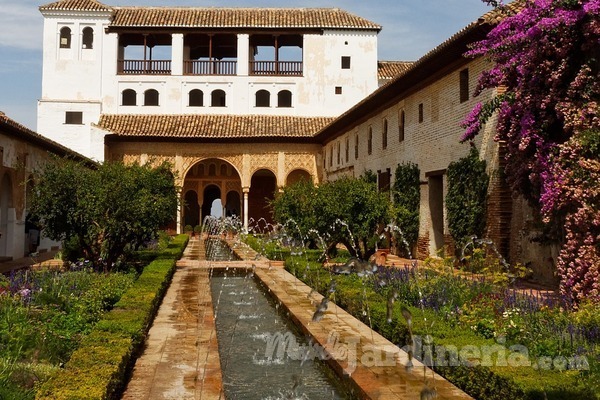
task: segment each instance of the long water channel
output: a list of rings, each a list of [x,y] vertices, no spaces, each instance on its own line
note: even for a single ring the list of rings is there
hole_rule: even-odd
[[[315,354],[309,351],[309,344],[294,324],[285,317],[284,313],[262,286],[249,272],[245,277],[227,270],[222,276],[211,276],[211,287],[223,380],[223,389],[227,399],[253,400],[298,399],[355,399],[349,391],[343,388],[339,379]],[[211,243],[211,252],[223,255],[224,251],[214,251],[215,244]]]

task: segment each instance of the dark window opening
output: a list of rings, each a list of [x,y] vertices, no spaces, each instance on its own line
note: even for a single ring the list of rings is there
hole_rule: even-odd
[[[283,90],[278,93],[278,107],[285,108],[283,107],[287,108],[292,107],[292,93],[288,90]]]
[[[204,105],[203,102],[203,91],[198,89],[194,89],[189,92],[189,106],[192,107],[201,107]]]
[[[84,113],[80,112],[67,111],[65,114],[65,124],[74,124],[79,125],[83,124],[83,114]]]
[[[355,138],[355,151],[354,153],[355,159],[358,159],[359,155],[359,138],[358,133]]]
[[[256,92],[255,97],[255,106],[258,107],[270,107],[270,92],[266,90],[260,90]]]
[[[71,48],[71,29],[68,27],[64,27],[60,29],[60,48]]]
[[[92,49],[93,47],[93,40],[94,38],[93,33],[93,29],[90,27],[85,27],[82,32],[82,48],[85,49]]]
[[[390,190],[391,171],[390,168],[389,168],[384,171],[378,171],[378,190],[381,192],[386,192]]]
[[[424,119],[424,112],[423,103],[420,103],[418,107],[418,119],[419,123],[422,123]]]
[[[368,131],[368,155],[371,155],[372,153],[372,142],[373,134],[371,126]]]
[[[341,163],[341,145],[338,141],[337,146],[337,165],[340,165]]]
[[[388,122],[386,118],[383,123],[382,142],[382,149],[386,150],[388,143]]]
[[[137,94],[135,90],[131,89],[125,89],[122,93],[122,105],[125,106],[136,106],[137,104]]]
[[[405,114],[404,110],[401,110],[399,114],[399,140],[400,142],[404,141],[405,137]]]
[[[335,89],[335,94],[337,95],[341,95],[342,93],[342,87],[340,86],[336,86]]]
[[[351,57],[349,56],[342,56],[341,59],[341,68],[344,69],[350,69],[351,67]]]
[[[219,89],[215,90],[211,93],[211,106],[214,107],[226,107],[226,94],[223,90]]]
[[[157,90],[153,89],[150,89],[144,92],[144,106],[158,106],[159,104],[159,94]]]
[[[348,138],[346,138],[345,147],[345,159],[348,164],[349,161],[349,157],[350,139]]]
[[[329,166],[332,167],[333,165],[333,144],[330,148],[329,161]]]

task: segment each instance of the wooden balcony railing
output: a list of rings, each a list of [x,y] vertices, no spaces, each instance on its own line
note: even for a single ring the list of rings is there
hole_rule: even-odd
[[[189,75],[236,75],[237,71],[237,61],[203,60],[192,60],[188,61],[184,61],[184,74]]]
[[[118,74],[144,75],[167,75],[171,74],[171,60],[118,60]]]
[[[302,76],[302,61],[250,61],[250,75],[289,76]]]

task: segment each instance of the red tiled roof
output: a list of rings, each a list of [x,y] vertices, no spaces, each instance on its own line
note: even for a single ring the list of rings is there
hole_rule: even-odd
[[[88,11],[112,11],[112,8],[105,5],[95,0],[62,0],[40,6],[39,9],[42,10],[54,10],[61,11],[65,10]]]
[[[12,136],[43,148],[61,156],[69,156],[91,165],[94,162],[88,158],[76,152],[33,131],[10,118],[0,111],[0,134],[8,134]]]
[[[323,28],[373,30],[380,30],[381,26],[370,21],[337,8],[221,8],[213,7],[209,8],[191,7],[115,7],[115,15],[110,27],[197,27],[220,28]]]
[[[414,62],[396,61],[378,61],[378,79],[392,79],[405,72],[411,67]]]
[[[97,127],[121,137],[151,137],[174,138],[220,139],[285,138],[311,138],[326,125],[331,122],[334,118],[315,118],[284,116],[250,115],[241,116],[237,115],[126,115],[102,114]]]

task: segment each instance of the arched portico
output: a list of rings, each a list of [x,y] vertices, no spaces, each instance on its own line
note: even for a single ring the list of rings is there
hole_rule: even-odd
[[[183,185],[184,206],[181,221],[183,225],[200,225],[205,217],[211,214],[211,209],[218,199],[221,209],[218,215],[232,215],[234,210],[236,215],[240,215],[241,207],[240,200],[242,192],[241,178],[236,168],[227,161],[217,158],[208,158],[197,162],[189,168],[184,178]],[[234,202],[237,197],[237,204]]]
[[[267,169],[259,169],[252,175],[248,198],[248,216],[256,221],[264,218],[267,222],[272,223],[272,215],[269,203],[274,197],[277,186],[277,179],[274,173]]]
[[[293,184],[303,180],[309,182],[313,181],[312,176],[306,170],[302,169],[296,169],[291,171],[288,175],[286,179],[286,186],[288,186],[293,185]]]

